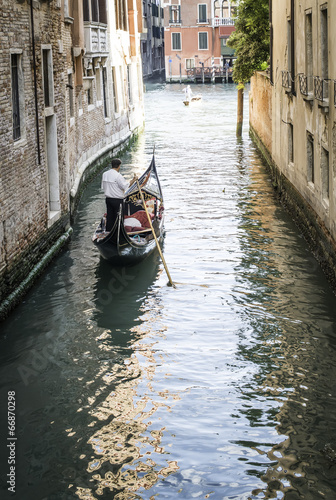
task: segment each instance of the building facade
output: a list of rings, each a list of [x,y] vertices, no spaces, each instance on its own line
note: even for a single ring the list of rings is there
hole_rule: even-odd
[[[51,2],[43,0],[4,0],[2,4],[0,65],[1,155],[0,186],[0,294],[0,316],[4,315],[29,285],[33,278],[44,266],[70,234],[70,216],[76,205],[84,182],[101,164],[120,149],[143,124],[142,76],[138,11],[143,5],[137,0],[116,0],[110,3],[103,0],[56,0]]]
[[[164,56],[164,21],[163,0],[158,0],[154,1],[143,0],[142,7],[142,11],[143,31],[141,35],[141,44],[142,66],[144,80],[164,76],[165,63]]]
[[[253,78],[250,100],[250,121],[252,130],[260,140],[268,155],[277,179],[276,183],[282,197],[289,206],[320,261],[332,280],[336,281],[336,198],[336,34],[333,27],[336,16],[336,5],[334,1],[316,0],[285,0],[281,2],[270,2],[271,48],[270,76],[260,74]]]
[[[224,77],[231,75],[234,52],[226,44],[227,40],[234,29],[236,12],[238,1],[230,0],[205,0],[202,4],[194,0],[170,0],[165,5],[165,57],[166,81],[180,81],[184,80],[201,81],[214,81],[218,78],[221,82]]]

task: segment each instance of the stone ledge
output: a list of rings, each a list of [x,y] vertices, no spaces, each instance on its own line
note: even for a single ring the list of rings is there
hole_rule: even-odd
[[[22,280],[20,284],[0,305],[0,321],[4,320],[12,309],[19,303],[28,290],[42,273],[51,261],[59,252],[69,239],[72,233],[73,229],[70,227],[53,245],[33,268],[24,280]]]

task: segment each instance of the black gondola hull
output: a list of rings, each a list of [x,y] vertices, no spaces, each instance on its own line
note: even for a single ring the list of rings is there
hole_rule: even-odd
[[[137,190],[134,185],[129,188],[126,194],[117,219],[112,230],[108,233],[103,232],[102,221],[97,228],[93,236],[93,243],[98,249],[102,257],[114,265],[131,265],[139,263],[154,251],[157,245],[150,229],[146,231],[142,231],[137,234],[127,234],[124,224],[124,219],[125,203],[133,197],[137,197]],[[140,184],[143,182],[142,192],[150,199],[154,199],[156,204],[160,206],[160,210],[156,214],[152,223],[158,242],[162,241],[164,231],[163,200],[161,188],[157,174],[155,163],[154,154],[149,167],[139,179]],[[150,183],[146,184],[149,179]]]
[[[114,234],[111,232],[109,236],[101,240],[95,240],[94,243],[103,258],[114,265],[133,265],[140,262],[153,252],[156,248],[156,243],[154,239],[142,244],[130,241],[132,239],[124,235],[118,239],[116,233]],[[158,241],[161,243],[163,236],[163,220],[162,222],[160,230],[156,233]]]

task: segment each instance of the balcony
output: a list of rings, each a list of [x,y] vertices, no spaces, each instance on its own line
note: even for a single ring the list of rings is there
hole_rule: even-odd
[[[213,27],[222,26],[235,26],[235,18],[222,18],[216,17],[211,21],[213,21],[212,23]]]
[[[282,87],[283,87],[288,90],[291,88],[291,73],[288,71],[282,71]]]
[[[302,95],[307,96],[308,96],[308,80],[307,76],[303,74],[299,74],[299,81],[300,91]]]
[[[96,23],[91,22],[84,22],[84,34],[86,54],[87,56],[92,57],[100,56],[108,54],[107,37],[107,26]]]
[[[298,73],[299,78],[299,82],[300,92],[304,99],[304,100],[309,101],[313,101],[314,97],[311,86],[310,82],[312,78],[313,77],[309,77],[302,73]]]
[[[328,107],[329,105],[329,86],[330,80],[328,79],[324,79],[317,76],[315,77],[314,78],[314,95],[315,99],[319,101],[319,105],[322,107]]]
[[[179,18],[177,19],[170,19],[169,21],[169,25],[180,25],[182,24],[182,20]]]

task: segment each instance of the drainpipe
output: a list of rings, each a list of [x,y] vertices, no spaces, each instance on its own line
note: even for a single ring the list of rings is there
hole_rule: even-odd
[[[33,4],[33,0],[30,0],[31,19],[32,37],[32,46],[33,60],[34,82],[35,104],[36,126],[37,154],[38,152],[38,165],[42,164],[41,163],[40,143],[39,134],[39,122],[38,109],[37,90],[37,86],[36,65],[35,42],[34,31],[34,27]]]

